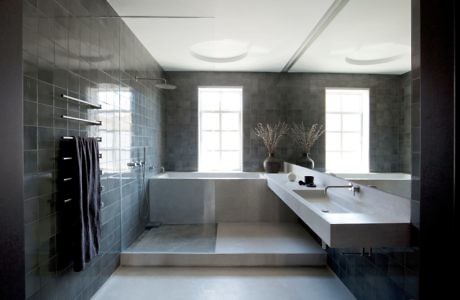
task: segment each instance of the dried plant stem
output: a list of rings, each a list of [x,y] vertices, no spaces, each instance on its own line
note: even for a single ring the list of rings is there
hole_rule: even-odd
[[[319,138],[325,131],[323,126],[325,125],[313,124],[308,131],[303,122],[300,124],[294,124],[291,129],[292,136],[296,144],[301,148],[304,153],[309,153],[312,147]]]
[[[264,125],[259,122],[254,130],[256,135],[262,139],[266,148],[267,148],[269,154],[274,154],[277,146],[282,136],[288,133],[289,129],[288,125],[284,122],[279,122],[275,124],[268,124]]]

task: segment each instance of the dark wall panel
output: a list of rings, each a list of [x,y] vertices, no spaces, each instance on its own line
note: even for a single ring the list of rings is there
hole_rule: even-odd
[[[455,38],[458,1],[450,0],[438,2],[422,0],[416,1],[419,5],[420,17],[420,112],[421,119],[420,144],[421,153],[420,176],[420,232],[421,262],[420,285],[422,299],[445,299],[456,293],[457,288],[455,276],[441,276],[455,270],[454,264],[446,263],[439,263],[440,249],[447,242],[453,242],[458,239],[458,233],[455,229],[456,208],[455,204],[455,176],[456,168],[455,145],[455,124],[456,110],[455,69],[456,57],[455,50],[456,42]]]
[[[0,299],[24,299],[24,245],[23,202],[22,194],[23,184],[22,176],[23,162],[23,147],[22,112],[23,108],[22,101],[22,58],[21,54],[22,44],[22,2],[13,0],[0,1],[0,117],[0,135],[1,139],[0,146],[0,183],[1,188],[0,199]]]

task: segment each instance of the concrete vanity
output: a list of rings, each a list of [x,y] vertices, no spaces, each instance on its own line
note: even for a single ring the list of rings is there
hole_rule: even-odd
[[[267,174],[267,183],[269,188],[290,208],[330,247],[338,248],[345,247],[375,247],[408,246],[410,239],[410,201],[406,199],[363,186],[360,187],[360,192],[355,195],[347,189],[337,189],[325,191],[325,185],[348,185],[348,181],[315,171],[286,163],[287,170],[295,173],[298,179],[294,182],[289,182],[286,174]],[[299,185],[297,181],[307,175],[315,176],[316,188],[309,188]]]

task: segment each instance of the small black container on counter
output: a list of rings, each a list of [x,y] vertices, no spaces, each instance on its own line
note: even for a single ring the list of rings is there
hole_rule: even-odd
[[[299,185],[304,185],[308,187],[316,187],[316,185],[314,183],[314,176],[305,176],[304,179],[304,181],[299,181]]]

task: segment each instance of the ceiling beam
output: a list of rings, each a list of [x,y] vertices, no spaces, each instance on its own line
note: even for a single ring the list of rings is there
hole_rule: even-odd
[[[294,65],[302,56],[305,52],[313,43],[327,27],[338,14],[345,6],[350,0],[335,0],[329,8],[315,26],[300,46],[282,69],[282,72],[289,72]]]

